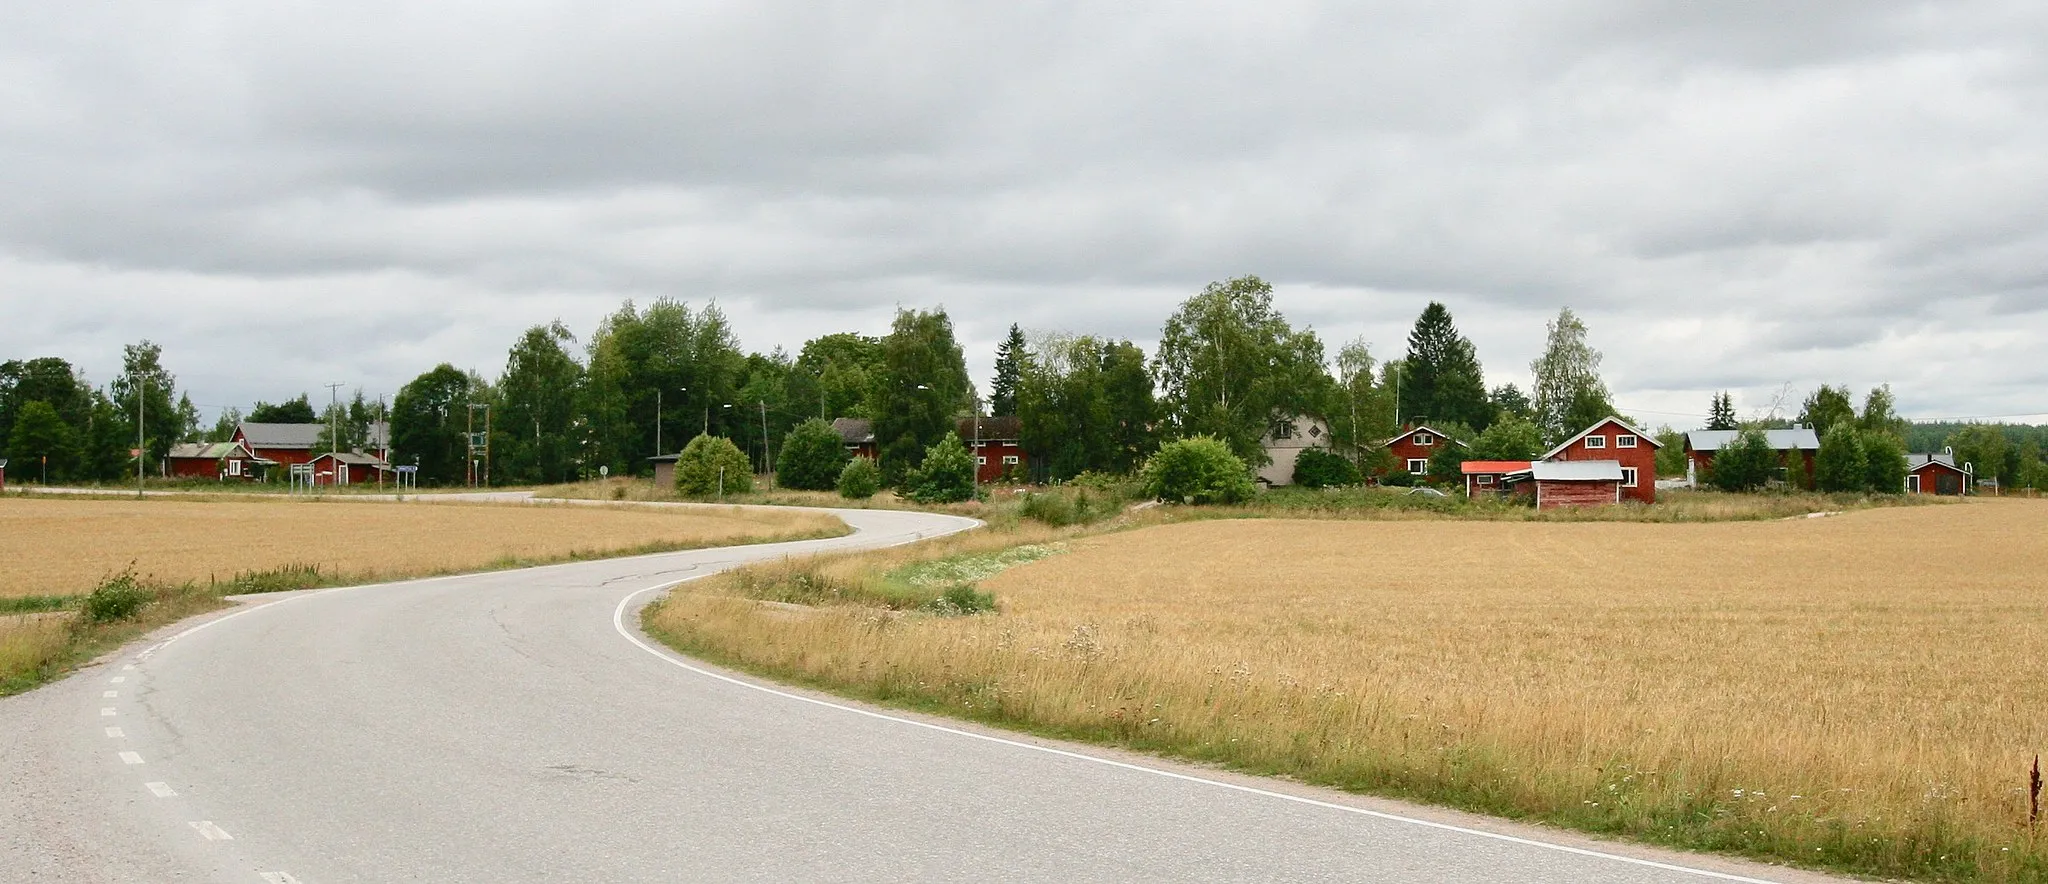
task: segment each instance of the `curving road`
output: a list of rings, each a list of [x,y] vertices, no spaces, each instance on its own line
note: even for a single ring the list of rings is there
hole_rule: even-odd
[[[803,551],[888,545],[963,529],[968,520],[909,512],[842,511],[858,533],[831,540],[688,552],[269,597],[155,637],[55,685],[0,702],[0,882],[489,882],[1043,880],[1076,881],[1207,880],[1688,882],[1821,879],[1767,867],[1598,843],[1568,835],[888,713],[761,684],[658,650],[638,635],[634,613],[658,588],[740,563]]]

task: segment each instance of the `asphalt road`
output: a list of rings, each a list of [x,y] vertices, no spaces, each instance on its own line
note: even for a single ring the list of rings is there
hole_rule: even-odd
[[[1563,834],[907,716],[766,685],[661,651],[637,634],[635,611],[663,586],[739,563],[810,549],[885,545],[960,529],[966,520],[906,512],[847,511],[857,535],[824,541],[690,552],[277,596],[170,629],[60,683],[0,702],[0,882],[275,882],[1078,881],[1677,882],[1820,879],[1772,868],[1608,844]]]

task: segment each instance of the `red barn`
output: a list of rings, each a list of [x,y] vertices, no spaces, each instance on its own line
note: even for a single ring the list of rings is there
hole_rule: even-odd
[[[1506,479],[1509,475],[1528,471],[1532,465],[1530,461],[1484,461],[1472,460],[1463,462],[1461,469],[1464,476],[1468,499],[1475,497],[1478,493],[1502,493],[1506,491]]]
[[[1544,454],[1541,461],[1613,461],[1619,470],[1618,481],[1619,500],[1633,500],[1645,503],[1655,503],[1655,454],[1660,445],[1655,439],[1615,417],[1602,420]]]
[[[163,464],[162,474],[166,477],[183,477],[225,480],[231,478],[253,480],[259,478],[259,463],[240,442],[185,443],[172,446]]]
[[[383,460],[372,455],[350,452],[328,452],[309,460],[314,469],[314,484],[319,485],[332,485],[343,486],[361,484],[376,484],[389,478],[381,475],[391,471],[391,467]]]
[[[1420,476],[1428,474],[1428,459],[1445,444],[1464,446],[1464,442],[1450,439],[1427,425],[1409,427],[1401,434],[1385,441],[1382,445],[1393,457],[1394,469]]]
[[[1935,454],[1906,454],[1907,473],[1905,489],[1906,493],[1957,496],[1969,494],[1973,471],[1971,463],[1958,466],[1952,453]]]
[[[996,482],[1008,475],[1028,476],[1029,457],[1021,446],[1021,420],[1013,416],[973,417],[962,419],[957,423],[956,432],[975,458],[978,482]]]
[[[1619,462],[1612,460],[1580,460],[1576,461],[1539,461],[1532,463],[1527,471],[1514,475],[1516,481],[1530,481],[1534,487],[1535,504],[1538,510],[1553,509],[1569,506],[1595,506],[1622,502],[1625,491],[1624,485],[1627,475]]]
[[[1781,464],[1789,468],[1793,457],[1802,458],[1806,491],[1815,488],[1815,466],[1820,443],[1817,433],[1811,428],[1795,427],[1788,429],[1764,430],[1768,445],[1779,454]],[[1740,436],[1739,430],[1699,430],[1686,433],[1685,449],[1688,481],[1696,484],[1707,475],[1714,457],[1719,450],[1733,444]]]
[[[243,422],[238,425],[232,440],[242,444],[254,458],[285,464],[309,463],[313,458],[316,445],[328,425],[323,423],[271,423]],[[382,422],[370,424],[364,447],[389,456],[389,424]]]

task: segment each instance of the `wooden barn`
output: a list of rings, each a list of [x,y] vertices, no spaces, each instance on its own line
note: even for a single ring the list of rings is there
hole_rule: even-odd
[[[1537,510],[1553,509],[1571,506],[1594,506],[1620,503],[1631,490],[1625,486],[1626,472],[1622,464],[1614,460],[1561,460],[1532,462],[1526,471],[1508,475],[1507,479],[1517,484],[1526,482],[1532,487]]]
[[[1014,416],[967,417],[957,422],[956,431],[975,459],[977,466],[977,480],[984,483],[998,481],[1011,474],[1025,480],[1030,477],[1028,455],[1021,446],[1021,420]]]
[[[1464,445],[1459,441],[1450,439],[1427,425],[1418,425],[1407,428],[1399,435],[1385,441],[1382,445],[1393,457],[1394,468],[1418,476],[1428,474],[1428,459],[1444,445]]]
[[[244,422],[237,425],[232,441],[242,444],[254,458],[284,464],[300,464],[312,461],[321,436],[329,425],[322,423],[270,423]],[[382,422],[370,424],[365,447],[389,455],[389,424]]]
[[[1958,465],[1951,451],[1938,454],[1906,454],[1907,477],[1905,489],[1906,493],[1952,496],[1968,495],[1972,486],[1973,469],[1971,464]]]
[[[253,480],[261,478],[262,468],[272,464],[256,459],[247,448],[238,441],[211,443],[184,443],[173,445],[163,463],[162,475],[166,477]]]
[[[1606,501],[1631,500],[1647,503],[1655,503],[1655,451],[1662,446],[1655,439],[1616,417],[1607,417],[1544,454],[1539,460],[1549,462],[1605,461],[1614,463],[1619,472],[1619,499]],[[1558,480],[1563,481],[1592,481],[1588,480]]]

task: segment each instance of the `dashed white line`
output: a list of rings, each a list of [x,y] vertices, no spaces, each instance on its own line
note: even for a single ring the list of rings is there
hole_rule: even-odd
[[[134,765],[139,765],[144,763],[143,759],[137,752],[129,751],[118,752],[119,757],[125,764]]]
[[[106,736],[110,738],[126,738],[122,728],[118,727],[106,727],[105,732]]]
[[[301,884],[299,880],[287,873],[281,872],[269,872],[260,874],[267,884]]]
[[[110,699],[118,698],[119,694],[118,690],[107,690],[103,692],[103,698]]]
[[[121,667],[123,671],[132,671],[136,669],[136,665],[131,663],[129,664],[125,664]]]
[[[101,717],[113,717],[117,715],[116,709],[111,707],[103,707],[100,712]]]
[[[176,797],[177,793],[165,783],[161,782],[146,782],[144,785],[151,793],[160,798],[165,798]]]
[[[115,684],[120,684],[126,681],[126,676],[116,676],[110,679],[110,683]]]
[[[193,821],[188,824],[209,841],[220,841],[233,840],[233,837],[210,821]]]

